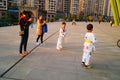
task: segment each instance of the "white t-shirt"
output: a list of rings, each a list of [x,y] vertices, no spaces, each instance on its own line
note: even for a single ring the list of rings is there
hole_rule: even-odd
[[[60,28],[59,35],[60,36],[64,37],[66,34],[66,29],[62,30],[64,29]]]

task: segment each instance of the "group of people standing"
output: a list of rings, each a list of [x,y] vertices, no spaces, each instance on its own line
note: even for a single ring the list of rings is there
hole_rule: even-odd
[[[29,34],[29,27],[33,21],[33,18],[29,17],[31,18],[28,17],[28,12],[27,11],[23,11],[20,16],[19,22],[20,26],[20,33],[19,33],[21,37],[21,39],[19,51],[19,55],[23,57],[24,56],[28,54],[29,52],[27,50],[27,45]],[[47,25],[45,20],[44,20],[42,15],[40,15],[37,21],[37,31],[36,32],[38,36],[36,40],[36,44],[38,45],[41,43],[38,42],[40,38],[41,42],[42,44],[43,42],[43,38],[44,32],[47,32],[47,29],[45,30],[43,30],[43,27],[46,27],[47,28]],[[23,50],[24,48],[24,52]]]
[[[92,31],[93,31],[93,26],[92,24],[88,24],[86,28],[87,28],[87,33],[85,35],[84,39],[85,39],[83,51],[82,64],[83,66],[87,68],[91,68],[92,66],[90,64],[91,56],[92,54],[95,50],[94,44],[96,41],[96,39]],[[21,16],[20,15],[20,19],[19,23],[20,25],[20,30],[24,32],[23,33],[21,36],[21,41],[19,51],[20,56],[24,56],[28,54],[29,52],[27,50],[27,44],[29,33],[29,27],[33,20],[32,18],[28,18],[26,10],[25,12],[24,10]],[[39,39],[41,40],[41,43],[43,43],[43,36],[45,32],[48,32],[43,30],[47,30],[43,28],[45,27],[43,26],[47,26],[46,21],[44,20],[42,15],[40,15],[37,21],[37,35],[38,35],[36,40],[36,44],[38,45],[40,44]],[[57,50],[61,50],[63,47],[64,38],[66,34],[66,24],[67,23],[63,22],[59,31],[59,35],[56,48]],[[23,48],[24,46],[24,51],[22,50]]]

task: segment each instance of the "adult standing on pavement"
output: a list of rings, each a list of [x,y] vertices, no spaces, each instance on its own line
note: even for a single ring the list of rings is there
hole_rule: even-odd
[[[28,18],[27,15],[28,17],[28,12],[27,11],[23,11],[21,16],[20,17],[20,24],[19,22],[20,26],[20,28],[21,32],[20,30],[21,34],[20,32],[21,39],[20,46],[19,50],[20,56],[26,56],[24,55],[28,54],[27,47],[28,38],[29,34],[29,25],[31,24],[32,20],[32,18]],[[23,46],[24,48],[24,52],[22,52]]]
[[[39,17],[37,21],[37,35],[39,36],[37,37],[36,42],[37,45],[39,45],[40,43],[38,42],[39,41],[39,38],[41,40],[41,43],[43,43],[43,35],[44,35],[44,32],[43,32],[43,26],[45,25],[46,22],[44,21],[43,16],[41,15]],[[41,38],[41,39],[40,38]]]

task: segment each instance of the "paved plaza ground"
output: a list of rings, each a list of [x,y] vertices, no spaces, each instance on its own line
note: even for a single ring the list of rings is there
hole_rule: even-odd
[[[115,26],[111,27],[109,23],[103,23],[99,24],[98,22],[77,22],[77,25],[71,25],[71,22],[67,22],[67,34],[65,40],[64,48],[60,51],[56,50],[56,46],[58,35],[58,31],[61,25],[61,22],[55,22],[51,23],[48,23],[48,27],[49,31],[44,36],[44,40],[45,38],[44,44],[39,46],[33,50],[32,49],[36,46],[35,43],[37,37],[36,32],[36,27],[30,29],[29,39],[28,44],[28,51],[32,52],[22,59],[19,55],[20,36],[18,36],[19,28],[19,26],[1,27],[0,30],[0,76],[1,74],[0,80],[120,80],[120,48],[117,47],[116,43],[119,38],[120,40],[120,27]],[[86,32],[86,25],[90,23],[94,24],[94,33],[98,41],[95,45],[96,46],[96,50],[95,54],[92,54],[92,64],[93,68],[91,69],[86,69],[81,66],[81,60],[83,52],[83,50],[82,52],[84,40],[84,36]],[[3,75],[4,72],[7,70],[18,61],[20,60],[20,59],[22,60],[18,63],[11,69],[6,73]]]

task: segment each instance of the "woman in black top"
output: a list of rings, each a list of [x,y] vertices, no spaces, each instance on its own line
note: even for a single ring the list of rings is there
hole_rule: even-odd
[[[24,55],[28,54],[27,47],[28,38],[29,34],[29,26],[32,21],[32,18],[29,18],[28,20],[27,15],[27,11],[23,11],[22,15],[20,17],[20,29],[23,33],[21,36],[21,41],[19,50],[20,56],[26,56]],[[24,52],[22,52],[23,46],[24,48]]]

